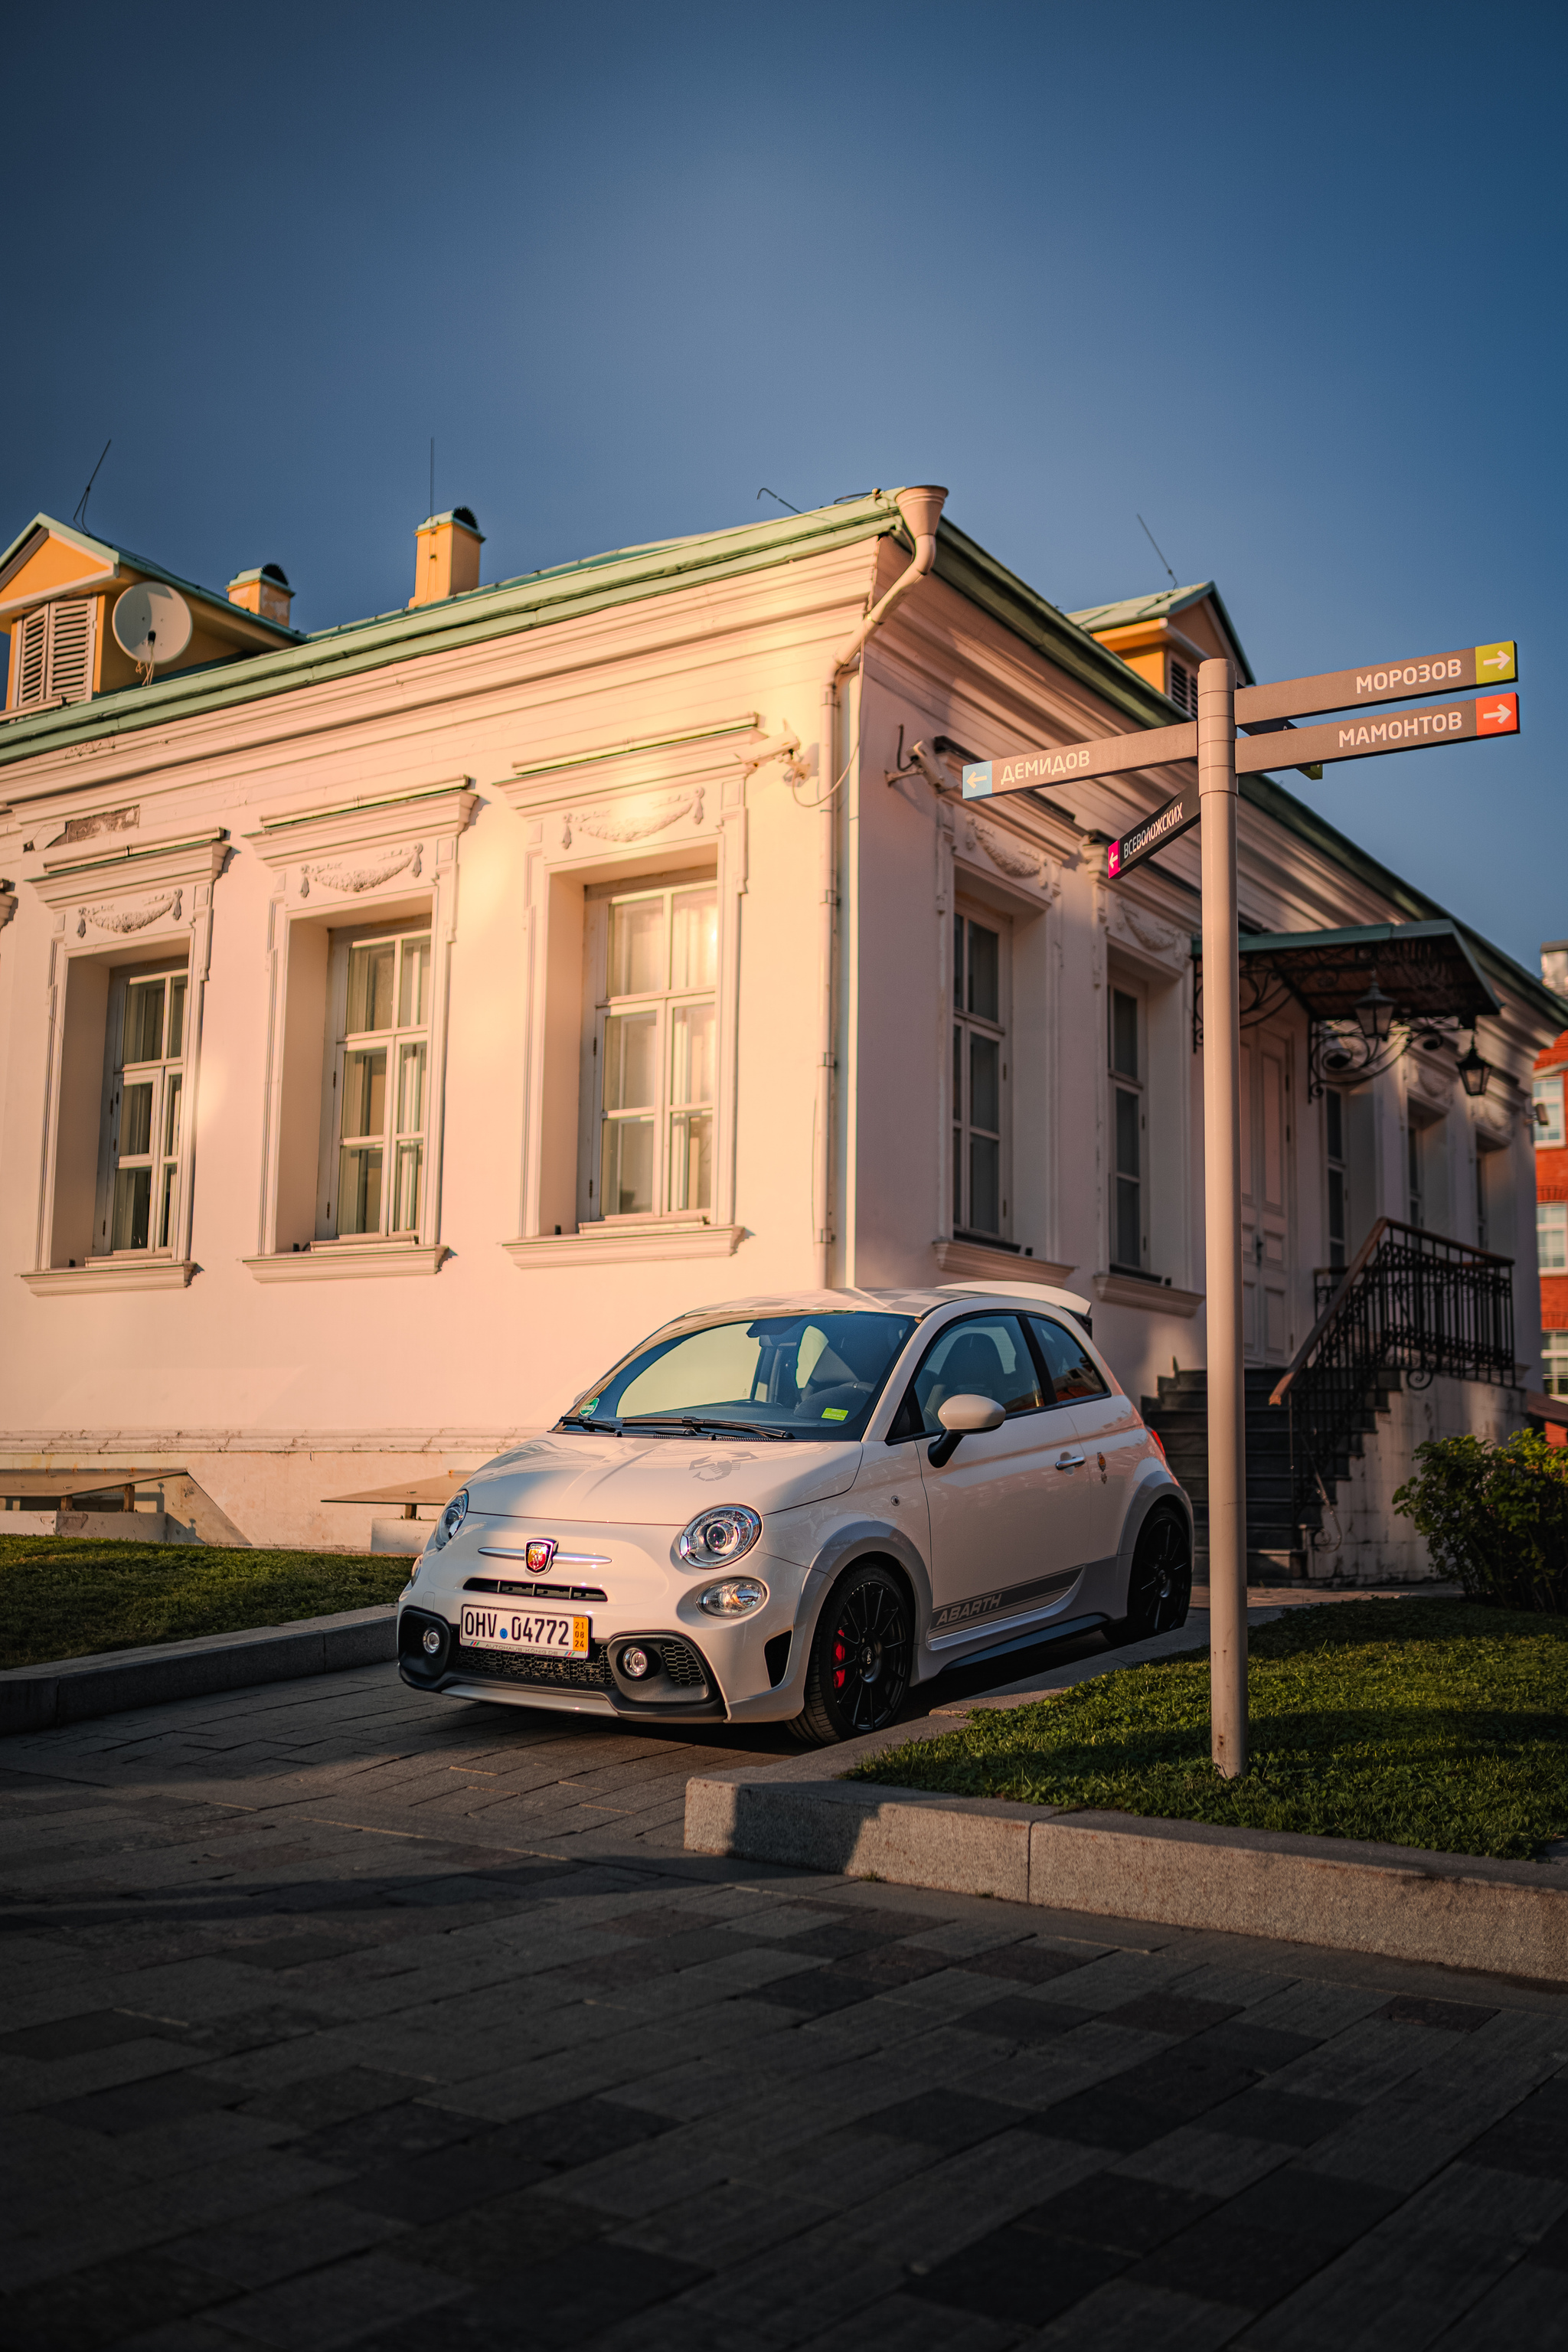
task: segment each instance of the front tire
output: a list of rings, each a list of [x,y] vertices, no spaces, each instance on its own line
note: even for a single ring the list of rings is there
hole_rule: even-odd
[[[1113,1646],[1124,1646],[1180,1627],[1186,1621],[1192,1589],[1192,1546],[1186,1524],[1176,1513],[1167,1508],[1153,1511],[1142,1528],[1135,1544],[1127,1595],[1127,1615],[1105,1626],[1105,1638]]]
[[[851,1570],[831,1593],[819,1616],[806,1671],[803,1711],[787,1727],[804,1746],[825,1746],[885,1728],[893,1722],[909,1688],[913,1645],[912,1612],[903,1586],[889,1571],[874,1562]]]

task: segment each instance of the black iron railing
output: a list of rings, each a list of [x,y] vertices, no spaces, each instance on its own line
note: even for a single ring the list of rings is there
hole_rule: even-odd
[[[1293,1509],[1298,1525],[1331,1495],[1331,1484],[1389,1371],[1422,1387],[1436,1374],[1507,1385],[1516,1381],[1511,1259],[1385,1218],[1379,1220],[1348,1268],[1316,1270],[1318,1314],[1313,1328],[1269,1400],[1289,1410]]]

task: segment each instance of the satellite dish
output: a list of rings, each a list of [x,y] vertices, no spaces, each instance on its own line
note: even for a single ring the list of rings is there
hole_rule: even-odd
[[[117,643],[132,660],[147,668],[174,660],[187,647],[192,633],[192,615],[184,598],[171,587],[145,582],[128,588],[114,604],[111,625]]]

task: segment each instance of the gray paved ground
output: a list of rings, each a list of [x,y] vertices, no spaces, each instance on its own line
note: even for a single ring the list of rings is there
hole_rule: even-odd
[[[689,1857],[679,1850],[681,1787],[692,1768],[770,1752],[767,1738],[658,1737],[416,1696],[379,1666],[7,1741],[0,1751],[2,2343],[13,2352],[211,2352],[591,2345],[606,2352],[1002,2352],[1019,2343],[1089,2352],[1242,2346],[1261,2352],[1513,2352],[1568,2345],[1568,1990]]]

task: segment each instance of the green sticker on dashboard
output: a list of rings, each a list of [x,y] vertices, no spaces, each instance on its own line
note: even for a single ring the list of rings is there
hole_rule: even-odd
[[[579,1409],[580,1412],[585,1415],[593,1412],[596,1408],[600,1401],[600,1397],[595,1395],[584,1401]]]
[[[824,1408],[821,1418],[841,1421],[848,1417],[847,1409],[837,1408]]]

